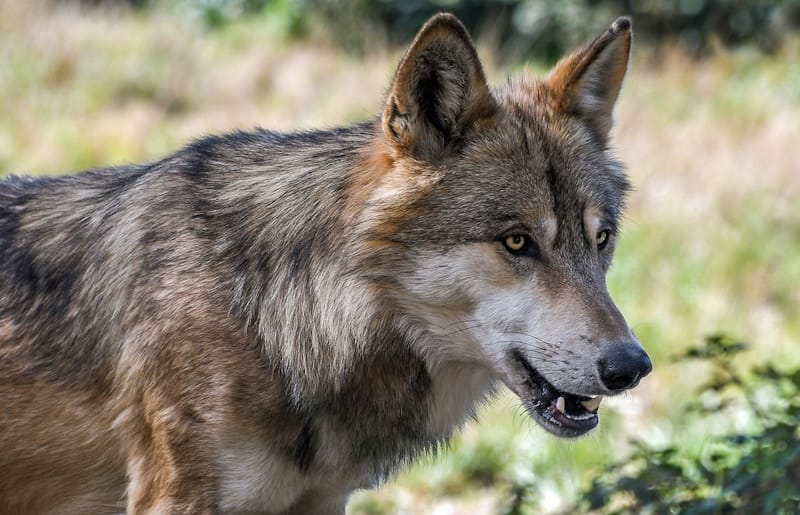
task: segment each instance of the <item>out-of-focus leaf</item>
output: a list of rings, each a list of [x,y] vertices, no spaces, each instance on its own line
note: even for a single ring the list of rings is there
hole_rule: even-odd
[[[641,441],[632,442],[634,450],[627,459],[609,468],[602,479],[596,479],[583,496],[583,503],[596,513],[608,514],[620,512],[619,503],[615,493],[623,492],[629,497],[622,513],[635,512],[698,514],[739,513],[798,513],[800,509],[800,433],[798,427],[800,371],[783,369],[769,364],[742,371],[732,365],[731,358],[748,347],[743,343],[722,335],[715,335],[706,339],[705,345],[691,349],[683,357],[704,360],[713,366],[709,379],[701,383],[698,399],[686,407],[687,416],[706,418],[717,416],[729,408],[759,421],[760,430],[749,432],[733,432],[712,437],[698,459],[689,455],[678,440],[662,448],[654,448]]]

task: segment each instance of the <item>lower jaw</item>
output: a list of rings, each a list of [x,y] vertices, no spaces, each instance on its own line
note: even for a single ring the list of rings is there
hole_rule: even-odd
[[[600,421],[597,412],[597,405],[593,406],[593,410],[570,416],[564,408],[566,399],[566,405],[572,405],[572,411],[577,405],[590,400],[589,397],[578,396],[559,391],[550,383],[522,356],[521,352],[516,352],[514,357],[520,366],[525,378],[514,390],[523,402],[526,409],[535,421],[550,433],[563,438],[577,438],[586,434],[596,427]]]
[[[562,415],[560,418],[557,414],[550,413],[550,407],[541,410],[536,407],[527,407],[528,411],[534,420],[546,430],[552,434],[564,438],[578,438],[588,433],[596,427],[599,422],[599,418],[596,414],[591,417],[584,420],[577,421],[571,420]],[[566,420],[558,420],[561,418],[566,418]]]

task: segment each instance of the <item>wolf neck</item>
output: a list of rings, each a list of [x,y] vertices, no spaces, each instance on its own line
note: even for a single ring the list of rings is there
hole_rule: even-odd
[[[461,365],[432,367],[418,350],[421,336],[404,324],[365,263],[371,260],[359,220],[371,216],[365,208],[378,172],[368,168],[382,166],[367,152],[376,137],[374,122],[329,132],[281,136],[268,133],[250,134],[234,155],[241,156],[232,182],[214,185],[212,176],[204,188],[210,199],[211,217],[222,227],[236,230],[215,230],[214,253],[228,263],[232,313],[241,316],[251,334],[257,334],[267,358],[287,380],[287,395],[292,406],[314,406],[313,411],[299,417],[325,417],[327,427],[342,427],[366,440],[351,441],[350,460],[372,462],[379,476],[402,460],[437,444],[470,415],[477,400],[483,397],[490,385],[488,374]],[[375,435],[401,448],[374,447]],[[226,239],[228,234],[238,234],[237,239]],[[355,406],[360,412],[345,411]]]
[[[387,321],[378,321],[375,298],[349,266],[354,243],[351,224],[345,217],[348,172],[359,159],[359,151],[373,135],[373,124],[362,124],[347,128],[314,133],[278,134],[262,131],[196,143],[205,160],[213,160],[224,151],[233,179],[219,184],[211,174],[203,178],[203,197],[208,199],[210,217],[217,226],[212,252],[227,263],[230,270],[231,313],[242,318],[251,334],[257,334],[269,359],[293,379],[291,387],[294,394],[313,394],[321,389],[334,388],[369,343],[369,333]],[[230,152],[231,139],[235,139],[236,151]]]

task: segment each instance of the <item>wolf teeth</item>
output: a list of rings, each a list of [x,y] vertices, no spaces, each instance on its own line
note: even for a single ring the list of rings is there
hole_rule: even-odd
[[[563,413],[565,410],[565,401],[564,397],[558,397],[556,402],[556,406],[557,410]]]
[[[594,412],[598,409],[602,399],[601,395],[581,402],[582,406],[590,412]]]

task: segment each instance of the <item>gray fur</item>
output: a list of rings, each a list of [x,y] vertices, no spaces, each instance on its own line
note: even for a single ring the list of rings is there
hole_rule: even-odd
[[[42,179],[10,177],[0,182],[0,410],[10,415],[0,420],[0,512],[96,512],[120,510],[122,498],[129,512],[323,512],[341,510],[350,491],[379,483],[406,462],[443,444],[502,379],[530,407],[529,393],[520,393],[518,376],[536,343],[529,334],[509,349],[502,340],[483,347],[477,332],[494,330],[492,323],[466,328],[470,314],[484,302],[472,277],[455,276],[443,262],[482,256],[498,270],[478,270],[489,284],[526,285],[539,296],[531,309],[550,331],[561,318],[575,316],[577,330],[568,340],[545,342],[547,356],[568,355],[569,359],[541,359],[535,366],[549,381],[570,394],[609,394],[594,370],[618,341],[639,348],[607,293],[604,278],[614,247],[599,253],[584,220],[590,206],[615,235],[628,185],[593,119],[556,108],[557,86],[527,79],[490,93],[468,35],[456,19],[442,14],[428,22],[401,63],[381,119],[335,130],[282,134],[261,130],[203,138],[159,162]],[[511,225],[526,230],[536,245],[536,257],[512,256],[502,242]],[[36,495],[37,488],[57,485],[47,500]],[[547,240],[546,220],[556,219],[554,239]],[[508,334],[515,324],[497,321]]]

